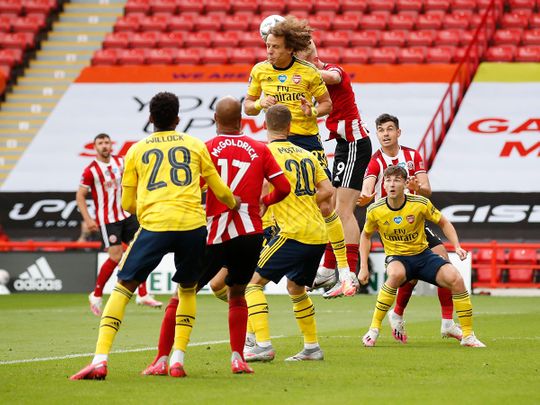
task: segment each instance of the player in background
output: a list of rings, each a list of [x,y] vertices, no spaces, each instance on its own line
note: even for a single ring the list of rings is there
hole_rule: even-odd
[[[429,249],[425,231],[425,221],[428,220],[439,225],[443,232],[455,249],[457,255],[463,261],[467,256],[467,251],[461,248],[455,228],[432,204],[430,200],[422,196],[405,193],[408,175],[404,166],[392,165],[385,169],[383,175],[383,186],[388,194],[368,207],[366,219],[360,241],[360,258],[361,264],[359,279],[362,284],[367,284],[369,278],[368,263],[372,234],[377,230],[384,245],[387,278],[378,294],[371,325],[368,332],[363,337],[363,344],[367,347],[374,346],[378,337],[382,321],[394,302],[397,290],[404,282],[412,280],[422,280],[434,285],[450,289],[461,327],[463,331],[462,346],[477,347],[486,347],[475,336],[473,332],[472,305],[469,294],[458,270],[447,260]]]
[[[315,43],[311,41],[310,46],[304,51],[297,53],[298,57],[312,63],[319,71],[328,89],[333,106],[332,111],[326,119],[326,125],[330,133],[329,140],[336,139],[336,144],[332,175],[332,185],[336,188],[335,197],[335,209],[342,222],[344,230],[348,267],[351,272],[357,272],[360,230],[354,211],[362,188],[363,176],[372,154],[372,145],[367,131],[363,125],[355,99],[350,77],[340,65],[325,63],[319,59]],[[326,298],[332,298],[342,295],[354,295],[355,291],[344,290],[343,276],[339,280],[335,280],[336,259],[331,245],[327,245],[323,264],[320,268],[314,283],[314,288],[329,286],[333,287],[322,295]],[[352,278],[358,288],[356,274]]]
[[[243,357],[248,311],[244,296],[246,285],[250,281],[257,264],[262,244],[261,204],[266,207],[280,201],[290,193],[290,184],[266,145],[241,133],[241,102],[230,96],[221,98],[217,103],[215,117],[217,136],[205,143],[212,160],[223,180],[242,201],[238,211],[231,210],[217,199],[210,188],[206,200],[207,228],[208,234],[206,255],[205,272],[198,284],[198,291],[212,279],[216,296],[229,303],[229,330],[232,355],[231,364],[233,373],[252,373],[253,371],[245,362]],[[152,364],[143,371],[144,375],[167,375],[167,362],[173,340],[175,316],[179,299],[172,297],[167,308],[162,323],[157,355]],[[274,191],[261,199],[262,186],[265,178],[275,187]],[[227,267],[216,276],[225,265]]]
[[[122,181],[122,207],[128,212],[137,214],[140,227],[122,261],[117,283],[105,307],[101,320],[94,359],[91,364],[72,376],[71,380],[92,379],[104,379],[107,374],[107,360],[114,340],[123,320],[125,309],[138,285],[145,280],[167,253],[173,252],[176,270],[172,280],[179,283],[174,344],[174,350],[170,359],[169,374],[174,377],[185,377],[184,357],[196,316],[196,287],[203,270],[203,260],[206,243],[206,217],[201,201],[201,176],[220,201],[232,209],[239,205],[239,201],[221,179],[212,162],[207,149],[203,142],[184,133],[177,132],[179,105],[178,96],[164,92],[156,95],[150,100],[150,121],[154,126],[154,133],[133,145],[126,155],[125,172]]]
[[[291,184],[292,191],[286,199],[272,206],[272,213],[280,231],[268,243],[261,252],[256,272],[246,290],[249,315],[257,341],[252,349],[244,353],[246,361],[271,361],[276,355],[271,343],[268,319],[268,303],[263,291],[265,285],[271,281],[278,283],[283,276],[287,277],[287,289],[293,304],[293,310],[299,327],[304,337],[304,349],[297,354],[286,359],[286,361],[321,360],[324,356],[318,342],[314,306],[306,291],[306,286],[311,286],[314,279],[328,239],[327,230],[323,216],[327,218],[332,209],[332,201],[333,189],[325,171],[313,155],[289,141],[287,137],[291,127],[291,113],[286,106],[278,104],[270,107],[266,113],[266,122],[269,147]]]
[[[282,104],[288,107],[293,117],[288,141],[314,154],[329,176],[328,163],[320,138],[316,117],[322,117],[332,112],[332,101],[319,71],[313,64],[294,57],[296,53],[306,50],[311,44],[311,29],[306,21],[300,21],[289,15],[284,21],[278,23],[270,29],[269,34],[266,38],[267,60],[259,63],[253,67],[250,75],[248,91],[244,103],[244,110],[247,115],[256,115],[274,105]],[[338,268],[343,275],[346,291],[354,294],[356,290],[355,281],[351,276],[347,262],[345,240],[342,230],[342,226],[336,213],[332,212],[325,218],[328,229],[328,236],[338,262]],[[315,99],[317,107],[312,106]]]
[[[89,296],[90,309],[97,316],[101,316],[103,288],[120,261],[123,253],[122,243],[129,243],[139,227],[136,217],[121,208],[121,198],[122,192],[121,183],[124,170],[124,160],[120,157],[112,155],[112,143],[109,135],[103,133],[97,135],[94,139],[94,148],[96,152],[96,159],[84,169],[79,188],[76,194],[76,201],[86,227],[89,232],[100,231],[103,241],[103,245],[108,251],[109,258],[101,266],[97,279],[95,289]],[[153,307],[161,307],[162,303],[154,299],[146,290],[146,284],[142,283],[139,289],[139,294],[136,298],[137,304]],[[86,197],[89,192],[91,193],[95,209],[95,220],[89,213],[86,201]]]
[[[387,195],[386,191],[383,186],[383,172],[389,165],[398,165],[405,168],[409,175],[407,186],[410,193],[430,198],[431,194],[430,182],[421,156],[416,150],[400,145],[398,141],[401,134],[398,118],[388,114],[382,114],[375,120],[378,137],[381,147],[373,156],[366,171],[359,204],[365,205],[374,197],[378,199]],[[407,335],[404,326],[403,314],[417,281],[413,280],[399,287],[396,302],[396,306],[389,314],[388,318],[391,325],[394,338],[405,344],[407,340]],[[462,331],[453,319],[453,304],[451,292],[448,288],[437,288],[442,314],[441,333],[443,337],[451,337],[460,340],[462,336]],[[436,254],[441,256],[449,262],[448,253],[439,237],[426,225],[425,231],[429,248]]]

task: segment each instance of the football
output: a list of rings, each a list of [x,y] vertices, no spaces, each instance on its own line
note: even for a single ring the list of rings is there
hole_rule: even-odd
[[[285,18],[279,15],[270,15],[263,20],[260,25],[260,34],[262,39],[265,40],[271,28],[281,21],[285,20]]]
[[[0,269],[0,285],[7,285],[10,279],[10,275],[9,275],[8,271],[4,270],[5,269]]]

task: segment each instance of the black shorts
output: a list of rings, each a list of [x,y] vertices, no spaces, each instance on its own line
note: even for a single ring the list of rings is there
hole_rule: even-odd
[[[436,280],[436,276],[440,268],[449,262],[440,256],[434,253],[429,248],[419,254],[411,256],[394,255],[385,257],[385,266],[394,261],[399,261],[405,266],[407,281],[414,280],[421,280],[437,286]]]
[[[436,246],[441,245],[443,244],[442,240],[426,225],[425,228],[425,232],[428,244],[428,247],[431,249]]]
[[[175,231],[153,232],[140,228],[125,254],[119,266],[118,278],[127,281],[132,280],[145,281],[150,273],[155,269],[167,253],[173,252],[176,271],[171,280],[179,283],[196,283],[203,273],[207,231],[205,226],[193,230],[185,231]]]
[[[129,243],[133,238],[139,227],[139,224],[137,220],[135,215],[132,215],[127,218],[121,221],[113,223],[107,224],[101,228],[102,232],[103,246],[106,248],[124,243]]]
[[[319,135],[292,135],[292,134],[288,136],[288,140],[295,145],[300,147],[310,152],[315,156],[330,179],[331,175],[330,171],[328,167],[328,161]]]
[[[325,250],[326,244],[305,244],[292,239],[289,239],[278,234],[265,246],[261,252],[259,261],[257,265],[257,272],[266,279],[272,281],[277,284],[285,275],[290,280],[301,286],[311,286],[315,278],[320,262]]]
[[[362,188],[363,178],[372,154],[372,146],[369,136],[352,142],[348,142],[342,139],[337,139],[333,166],[332,181],[333,186],[354,189],[360,191]]]
[[[263,241],[263,234],[252,234],[239,236],[219,244],[207,245],[205,258],[204,273],[199,280],[199,286],[203,287],[217,274],[222,267],[226,267],[228,271],[225,282],[228,286],[248,284],[251,279],[256,268]]]

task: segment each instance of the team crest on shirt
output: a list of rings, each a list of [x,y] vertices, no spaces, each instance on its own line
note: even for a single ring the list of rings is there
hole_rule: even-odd
[[[272,80],[272,79],[269,75],[267,78],[268,83],[269,82],[273,81]]]
[[[278,80],[282,83],[284,83],[287,79],[287,75],[282,74],[278,76]]]
[[[402,217],[400,216],[396,216],[398,217],[394,217],[393,220],[395,223],[399,225],[402,221]]]
[[[415,220],[415,216],[413,215],[409,215],[405,218],[407,219],[408,223],[413,224]]]
[[[111,244],[113,244],[117,242],[117,236],[113,234],[111,235],[110,235],[108,239]]]
[[[412,161],[408,161],[407,164],[408,169],[410,170],[414,170],[414,163]]]
[[[292,79],[293,83],[298,84],[301,82],[302,78],[300,75],[296,74],[292,76]]]

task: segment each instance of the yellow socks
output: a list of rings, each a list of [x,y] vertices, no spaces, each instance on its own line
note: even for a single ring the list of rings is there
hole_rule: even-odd
[[[174,342],[173,350],[180,350],[185,352],[188,344],[193,326],[195,322],[196,310],[196,287],[186,288],[179,287],[178,292],[179,302],[176,313],[176,322]]]
[[[473,330],[472,309],[472,305],[469,294],[466,290],[465,292],[457,294],[453,294],[452,298],[455,310],[457,314],[460,325],[462,329],[463,335],[464,338],[472,334]]]
[[[256,284],[248,284],[245,295],[246,300],[248,307],[248,312],[249,316],[248,321],[248,325],[251,324],[253,332],[255,333],[257,342],[262,343],[270,342],[270,333],[268,319],[268,306],[266,298],[263,291],[263,286]]]
[[[217,298],[225,302],[228,302],[228,288],[229,287],[225,286],[221,289],[216,291],[212,290],[212,291],[216,298]]]
[[[126,307],[132,297],[133,293],[119,283],[117,283],[110,296],[104,309],[101,319],[98,339],[96,347],[96,354],[108,354],[110,351],[115,337],[119,329],[123,319]]]
[[[387,311],[391,308],[395,300],[397,289],[389,287],[385,282],[378,294],[372,321],[370,328],[380,329],[382,321],[386,315]]]
[[[289,295],[293,303],[293,310],[299,327],[304,337],[304,344],[315,344],[318,342],[317,335],[317,331],[315,317],[315,310],[311,300],[307,293],[305,293],[298,295]]]
[[[329,216],[324,218],[328,235],[328,237],[333,249],[333,251],[337,261],[338,269],[348,268],[348,265],[346,253],[346,247],[345,243],[343,227],[341,221],[338,216],[334,211]]]

